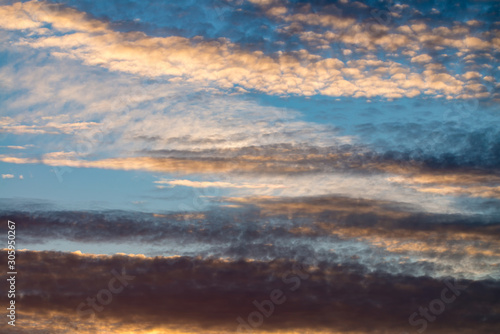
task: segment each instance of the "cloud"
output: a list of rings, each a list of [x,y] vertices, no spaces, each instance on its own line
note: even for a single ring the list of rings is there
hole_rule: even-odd
[[[266,299],[274,288],[286,289],[287,299],[261,327],[264,332],[387,333],[416,330],[407,321],[411,314],[441,295],[444,275],[467,279],[471,286],[434,322],[429,322],[429,331],[455,333],[458,327],[465,333],[492,332],[498,327],[500,232],[499,226],[500,180],[499,134],[491,99],[496,93],[498,35],[485,12],[495,13],[486,3],[461,16],[453,15],[442,6],[398,5],[389,10],[387,23],[380,23],[371,12],[386,10],[387,2],[368,6],[354,1],[294,3],[277,0],[182,2],[170,11],[160,3],[130,0],[96,4],[91,1],[55,3],[31,1],[0,5],[0,43],[7,51],[0,72],[3,114],[0,118],[0,132],[8,138],[0,162],[147,172],[128,204],[136,210],[148,201],[181,203],[175,212],[101,211],[62,211],[59,206],[3,199],[0,220],[13,219],[17,224],[19,242],[31,250],[76,249],[109,255],[20,250],[19,316],[20,332],[163,332],[234,333],[238,318],[256,311],[252,301]],[[124,268],[138,279],[99,313],[96,324],[75,316],[78,304],[107,287],[112,270]],[[299,262],[304,263],[311,275],[301,283],[301,290],[291,292],[279,277]],[[71,189],[79,199],[88,198],[89,183],[77,182],[85,187]],[[198,20],[185,9],[193,7],[207,16]],[[379,103],[376,98],[402,99],[395,103]],[[165,23],[150,20],[153,10]],[[361,102],[368,98],[374,101],[368,109]],[[36,141],[37,147],[16,144]]]
[[[10,145],[8,146],[0,146],[1,147],[2,147],[15,150],[23,150],[27,148],[26,146],[20,146]],[[29,146],[28,144],[27,146]]]
[[[206,257],[217,256],[223,258],[265,260],[276,258],[296,260],[305,252],[324,262],[357,263],[371,270],[410,275],[426,275],[436,277],[444,275],[457,275],[470,278],[487,277],[497,277],[495,263],[500,259],[499,228],[493,215],[442,214],[423,212],[418,206],[400,202],[333,196],[298,197],[257,196],[212,198],[213,202],[202,211],[192,208],[188,211],[153,213],[118,211],[89,212],[55,211],[51,209],[34,209],[37,205],[28,205],[31,211],[3,211],[0,218],[21,222],[17,227],[20,241],[37,249],[50,249],[50,243],[64,241],[73,248],[106,249],[99,245],[105,241],[113,246],[109,250],[119,251],[119,245],[126,244],[127,252],[143,253],[152,256],[170,254]],[[175,189],[171,199],[182,195]]]
[[[25,125],[19,124],[13,119],[9,117],[3,117],[0,128],[0,132],[6,132],[16,134],[70,134],[75,133],[79,131],[85,131],[98,124],[94,122],[87,122],[65,123],[48,122],[44,125]],[[15,146],[8,146],[8,148],[21,149],[25,149],[25,147]]]
[[[293,197],[339,194],[353,197],[392,200],[402,197],[410,203],[418,203],[425,211],[440,212],[453,208],[451,196],[457,197],[468,196],[472,198],[497,198],[499,181],[495,171],[498,159],[495,155],[495,145],[493,132],[483,131],[484,139],[481,149],[471,141],[451,155],[450,153],[435,151],[432,147],[425,153],[408,147],[408,151],[396,152],[387,147],[388,153],[377,153],[364,146],[344,144],[323,147],[293,144],[268,145],[199,150],[144,150],[135,156],[94,159],[90,154],[82,154],[77,150],[45,153],[39,158],[9,154],[0,154],[0,161],[21,164],[37,163],[53,166],[65,166],[75,168],[95,168],[115,170],[142,170],[151,172],[174,173],[178,180],[169,179],[163,183],[170,185],[184,185],[197,188],[214,187],[237,191],[231,195],[275,195]],[[411,133],[398,125],[391,125],[404,133],[404,140],[411,139]],[[194,180],[182,180],[181,175],[194,175]],[[155,136],[152,140],[162,146],[161,137]],[[183,138],[181,142],[194,143],[192,138]],[[423,193],[433,193],[437,196],[429,197]],[[404,141],[397,141],[401,148]],[[478,138],[473,134],[469,134],[470,138]]]
[[[424,172],[420,174],[394,177],[389,178],[390,181],[408,184],[412,185],[414,189],[423,192],[442,194],[451,194],[457,196],[464,196],[491,198],[500,198],[500,177],[494,173],[482,173],[478,171],[459,171],[451,172],[449,171],[445,173],[441,172]]]
[[[190,39],[178,36],[162,37],[150,37],[141,32],[119,32],[111,29],[108,24],[87,17],[84,13],[66,7],[55,7],[41,2],[27,2],[22,4],[22,10],[44,23],[50,23],[54,29],[53,34],[26,38],[19,44],[37,48],[44,48],[63,56],[82,60],[85,64],[93,66],[102,66],[113,71],[129,73],[152,77],[183,78],[184,82],[211,85],[224,89],[230,89],[238,86],[248,90],[255,90],[269,94],[282,95],[292,94],[306,96],[316,95],[368,97],[380,96],[390,98],[396,98],[406,96],[415,96],[414,90],[418,89],[421,94],[435,95],[438,91],[448,96],[465,96],[464,83],[456,79],[452,85],[446,80],[439,83],[429,82],[422,87],[405,87],[385,76],[373,75],[368,71],[361,72],[358,79],[346,81],[346,77],[340,74],[339,70],[345,68],[345,64],[337,59],[316,56],[305,50],[288,52],[279,52],[273,55],[267,55],[260,51],[249,52],[236,44],[224,39],[210,41],[198,37]],[[322,16],[317,14],[295,14],[290,20],[318,20],[318,24],[330,24],[342,26],[352,26],[352,18]],[[12,29],[10,22],[18,18],[13,13],[21,10],[20,5],[13,5],[4,10],[6,17],[3,24],[4,29]],[[470,47],[481,44],[472,37],[467,43]],[[420,77],[425,81],[421,73],[412,73],[413,76]],[[399,39],[388,36],[387,40],[393,42]],[[205,65],[210,58],[210,66]],[[54,34],[59,31],[64,35]],[[402,63],[394,65],[403,67]],[[399,43],[406,44],[404,39]]]
[[[384,3],[361,7],[354,9],[348,1],[334,5],[320,4],[287,4],[287,12],[277,13],[269,9],[269,3],[263,7],[271,18],[280,22],[285,22],[289,24],[279,29],[288,37],[297,36],[312,49],[330,51],[329,54],[341,55],[341,49],[350,49],[356,52],[347,54],[350,59],[362,58],[367,55],[380,57],[380,52],[386,52],[386,58],[397,59],[400,64],[405,64],[409,61],[415,65],[412,75],[418,74],[422,65],[433,61],[435,65],[443,65],[450,74],[456,71],[450,65],[450,59],[472,66],[486,65],[482,60],[477,64],[469,58],[500,51],[500,40],[487,30],[479,27],[488,24],[488,20],[478,13],[477,18],[484,21],[459,21],[465,13],[457,13],[456,20],[451,23],[446,18],[430,20],[417,11],[418,15],[409,13],[409,6],[405,7],[396,5],[387,7]],[[457,89],[447,89],[442,84],[438,86],[431,83],[419,89],[420,93],[434,95],[436,88],[450,98],[453,96],[461,98],[483,98],[491,95],[484,92],[480,93],[474,90],[487,90],[484,81],[477,86],[462,81]],[[375,93],[377,95],[393,98],[404,96],[414,97],[410,95],[398,93],[391,95]],[[481,9],[486,14],[494,5],[490,3]],[[457,50],[455,55],[449,55],[450,48]],[[492,71],[489,76],[482,73],[481,77],[492,76]],[[362,78],[369,78],[368,72]],[[386,84],[381,80],[380,85]],[[453,76],[459,76],[458,72]]]
[[[417,191],[439,194],[447,195],[451,194],[457,196],[463,195],[472,197],[493,198],[500,199],[500,186],[493,187],[491,186],[480,186],[458,187],[442,186],[437,187],[416,187]]]
[[[0,15],[6,19],[2,21],[1,27],[5,29],[14,30],[20,30],[34,28],[39,28],[42,24],[33,20],[28,13],[23,10],[23,3],[18,2],[8,6],[0,6]]]
[[[258,329],[264,332],[277,331],[294,333],[298,330],[319,332],[323,331],[345,333],[350,332],[371,333],[373,328],[385,332],[416,329],[407,323],[410,315],[441,296],[441,291],[448,286],[441,280],[424,277],[399,276],[374,272],[368,273],[358,266],[316,264],[283,260],[265,261],[228,261],[221,259],[201,259],[185,257],[165,257],[147,258],[140,256],[100,256],[71,253],[18,251],[18,264],[24,268],[19,274],[18,294],[24,296],[15,304],[20,311],[39,326],[44,326],[54,334],[63,326],[85,330],[93,326],[113,326],[112,332],[139,327],[144,330],[204,332],[215,331],[226,333],[234,332],[238,328],[237,316],[246,319],[250,313],[256,311],[254,301],[261,302],[268,299],[272,289],[280,289],[286,297],[285,302],[275,306],[272,316],[266,318]],[[495,314],[500,294],[498,282],[489,280],[471,281],[449,279],[447,283],[461,287],[460,294],[449,308],[439,316],[439,322],[429,322],[429,328],[446,333],[455,330],[458,318],[463,333],[491,332],[498,324]],[[99,312],[95,312],[96,322],[89,321],[89,312],[77,314],[76,308],[89,297],[106,288],[113,277],[112,270],[119,272],[123,269],[128,276],[135,276],[120,293],[112,295],[112,301]],[[32,322],[22,322],[19,327],[29,331]],[[59,320],[51,323],[50,318]]]
[[[28,60],[26,64],[3,68],[5,78],[17,78],[18,86],[9,88],[12,97],[4,103],[9,115],[0,119],[0,128],[3,133],[22,134],[30,133],[28,140],[44,140],[45,145],[38,147],[31,155],[60,151],[75,151],[79,157],[85,157],[92,153],[101,156],[132,155],[135,151],[161,149],[192,150],[254,146],[288,143],[314,143],[318,145],[350,142],[354,138],[350,136],[340,136],[333,126],[302,121],[300,114],[292,109],[261,105],[250,98],[230,95],[224,96],[215,91],[207,92],[190,84],[172,83],[163,81],[147,82],[126,75],[118,77],[110,73],[94,72],[69,60],[48,63]],[[60,77],[58,67],[68,72],[68,76]],[[47,79],[43,83],[36,79],[39,75]],[[37,112],[24,112],[33,107]],[[88,82],[82,87],[80,81]],[[23,70],[14,71],[18,67]],[[169,130],[165,131],[166,123]]]
[[[433,58],[426,54],[422,54],[411,58],[411,62],[423,63],[427,63],[431,61],[432,59]]]
[[[266,166],[259,162],[255,162],[246,164],[238,161],[224,160],[190,160],[165,158],[143,157],[119,158],[112,158],[94,161],[77,159],[68,159],[68,157],[75,157],[75,153],[71,152],[54,152],[45,155],[42,159],[12,157],[5,155],[0,155],[0,161],[11,163],[23,164],[34,163],[41,163],[52,166],[65,166],[79,168],[96,168],[122,170],[141,170],[168,173],[191,174],[196,173],[249,172],[256,172],[270,170],[269,166]],[[300,172],[309,170],[305,167],[297,168],[285,166],[278,170],[274,170],[275,173],[280,172]]]
[[[391,13],[398,18],[409,6],[399,5],[391,6],[390,13],[384,8],[375,8],[376,4],[370,6],[359,6],[355,9],[351,8],[347,2],[339,6],[332,6],[315,4],[315,9],[310,5],[290,4],[287,12],[275,12],[271,9],[267,9],[266,13],[282,21],[291,23],[289,27],[299,30],[301,35],[315,34],[318,40],[322,38],[330,43],[339,42],[373,51],[378,48],[388,51],[395,51],[399,49],[420,50],[426,48],[431,48],[440,51],[446,46],[467,50],[474,49],[489,50],[493,48],[499,49],[500,44],[487,33],[480,33],[481,38],[470,36],[471,27],[480,25],[485,22],[474,20],[470,20],[464,23],[455,21],[451,27],[443,26],[430,27],[422,18],[413,18],[412,24],[406,25],[404,21],[396,21],[386,15]],[[311,29],[315,26],[320,26],[331,29],[318,34]],[[408,22],[412,17],[407,15]],[[263,4],[267,7],[271,4]]]
[[[184,186],[198,188],[218,187],[219,188],[250,188],[248,189],[262,188],[277,189],[283,188],[286,186],[278,184],[276,185],[270,184],[252,184],[248,183],[244,184],[240,184],[227,182],[218,182],[220,181],[213,182],[209,182],[203,181],[205,182],[186,180],[160,180],[154,182],[160,184],[166,184],[172,186]]]

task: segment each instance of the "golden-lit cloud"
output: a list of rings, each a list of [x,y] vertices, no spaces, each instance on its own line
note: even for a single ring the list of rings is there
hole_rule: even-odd
[[[267,14],[278,21],[288,23],[280,30],[291,35],[298,35],[303,42],[319,49],[333,49],[344,44],[346,48],[369,53],[380,49],[390,53],[398,52],[403,55],[409,56],[408,60],[417,65],[429,64],[440,66],[441,62],[433,62],[433,58],[428,53],[436,54],[443,53],[444,58],[449,56],[442,51],[449,47],[458,51],[457,56],[463,60],[474,63],[467,57],[472,57],[477,53],[489,54],[492,50],[497,53],[500,49],[500,39],[488,32],[478,32],[470,30],[482,25],[481,21],[471,20],[466,23],[455,23],[451,26],[443,26],[431,27],[420,19],[414,19],[412,24],[400,24],[388,16],[400,17],[403,11],[407,16],[410,9],[408,5],[392,5],[390,11],[371,9],[366,6],[354,6],[355,3],[343,2],[341,8],[332,5],[329,12],[311,11],[311,5],[299,5],[291,6],[292,10],[282,11],[273,10],[273,8],[281,8],[286,2],[277,1],[266,3],[254,2],[263,8]],[[358,96],[373,96],[378,95],[390,98],[411,97],[421,94],[445,94],[449,99],[453,96],[461,98],[483,98],[491,95],[486,92],[485,82],[494,77],[481,75],[477,78],[486,81],[473,83],[456,80],[453,84],[447,80],[433,80],[426,74],[412,72],[414,82],[421,81],[412,96],[401,82],[391,88],[394,93],[390,95],[372,89],[388,84],[385,80],[377,77],[376,84],[370,84],[370,91],[359,89],[369,78],[368,72],[360,76],[357,82],[349,81],[358,88]],[[361,8],[366,11],[367,18],[360,21],[351,12],[359,12]],[[319,32],[317,27],[327,29]],[[323,94],[329,94],[327,89]],[[346,55],[352,55],[351,51]]]
[[[490,173],[484,173],[480,171],[447,171],[446,173],[434,172],[435,173],[425,172],[418,174],[410,174],[392,177],[387,178],[390,181],[409,185],[414,189],[423,192],[445,195],[462,196],[490,198],[495,198],[500,199],[500,176]]]
[[[442,74],[410,72],[411,84],[393,80],[380,72],[374,76],[372,71],[361,71],[354,77],[347,72],[360,69],[345,64],[335,58],[325,59],[311,54],[305,50],[267,55],[260,51],[250,52],[225,39],[209,41],[199,37],[190,39],[178,36],[162,37],[151,37],[141,32],[120,32],[112,30],[106,23],[89,18],[83,13],[73,9],[52,6],[42,2],[31,1],[22,4],[16,3],[10,6],[2,6],[4,17],[0,26],[6,29],[36,29],[41,23],[50,23],[54,33],[58,31],[65,34],[43,34],[37,37],[25,38],[20,44],[36,48],[47,48],[58,55],[82,60],[87,65],[102,66],[114,71],[138,74],[151,77],[181,77],[187,82],[214,84],[223,89],[239,86],[245,89],[280,95],[293,94],[309,96],[314,95],[369,97],[380,96],[389,98],[414,97],[417,93],[435,95],[439,93],[449,96],[469,96],[466,83],[454,78],[445,78]],[[355,29],[359,26],[349,18],[330,17],[317,14],[298,14],[284,17],[287,20],[300,22],[306,21],[311,24],[330,25]],[[354,36],[345,35],[341,38],[352,38],[357,41],[373,41],[372,36],[359,37],[357,32]],[[407,40],[387,35],[387,43],[407,44]],[[480,40],[472,37],[466,40],[468,47],[482,46]],[[393,62],[393,67],[404,68],[402,64]],[[384,40],[378,39],[378,43],[385,44]],[[14,24],[21,18],[23,23]]]

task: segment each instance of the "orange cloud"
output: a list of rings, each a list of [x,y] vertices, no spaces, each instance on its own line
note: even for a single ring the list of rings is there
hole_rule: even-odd
[[[151,37],[139,32],[124,33],[111,30],[107,24],[97,20],[88,18],[84,13],[68,8],[52,6],[42,2],[29,2],[1,7],[4,15],[0,26],[5,29],[21,29],[30,28],[29,20],[35,18],[32,29],[38,29],[39,22],[50,23],[55,31],[62,32],[66,35],[48,35],[25,39],[22,43],[35,48],[49,48],[59,56],[65,56],[80,59],[86,64],[94,66],[103,66],[111,70],[155,77],[162,76],[184,77],[187,82],[214,84],[224,89],[239,86],[245,89],[253,89],[270,94],[295,94],[308,96],[318,94],[333,96],[345,96],[366,97],[381,96],[389,98],[410,97],[418,95],[416,90],[425,94],[433,94],[440,91],[448,96],[459,95],[468,96],[464,90],[465,84],[457,79],[432,80],[418,73],[409,73],[416,78],[411,82],[426,82],[410,87],[402,81],[394,81],[389,77],[374,75],[369,71],[358,72],[356,76],[350,77],[358,68],[354,67],[350,68],[337,59],[323,59],[304,50],[268,56],[259,51],[249,52],[226,40],[206,41],[198,37],[191,39],[176,36],[166,37]],[[297,14],[290,16],[283,16],[285,20],[353,29],[361,29],[361,31],[341,36],[345,43],[356,43],[373,40],[353,19],[315,14]],[[406,45],[407,41],[402,34],[376,40],[382,45]],[[467,43],[473,45],[481,45],[474,38]],[[21,15],[22,19],[19,28],[13,22],[18,21]],[[396,67],[405,67],[400,64],[394,63]],[[340,68],[344,70],[344,74],[339,73]]]

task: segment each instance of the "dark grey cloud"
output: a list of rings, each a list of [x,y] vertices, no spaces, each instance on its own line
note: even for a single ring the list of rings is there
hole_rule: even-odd
[[[169,258],[144,258],[115,255],[111,257],[93,256],[54,252],[34,252],[24,251],[18,253],[18,294],[23,294],[16,306],[26,314],[30,314],[40,322],[56,313],[60,322],[52,326],[83,326],[91,313],[77,313],[76,308],[89,297],[94,297],[102,289],[106,289],[113,276],[112,269],[136,277],[99,312],[94,312],[97,319],[117,325],[160,326],[181,327],[194,324],[198,332],[213,330],[235,332],[238,325],[237,317],[247,318],[250,313],[256,311],[253,301],[269,300],[272,289],[280,289],[286,297],[285,303],[276,306],[273,314],[262,323],[261,330],[297,330],[314,331],[324,330],[342,332],[358,331],[364,333],[392,333],[405,330],[413,333],[418,327],[409,325],[408,318],[421,307],[427,307],[433,300],[438,299],[447,285],[444,281],[425,277],[400,276],[366,271],[360,266],[319,263],[314,267],[291,261],[277,260],[266,262],[229,261],[183,257]],[[460,287],[460,295],[438,316],[436,321],[428,323],[430,332],[449,333],[493,333],[500,324],[499,314],[500,286],[497,281],[455,281],[449,278],[447,283]],[[23,333],[23,319],[28,317],[19,316],[17,332]]]
[[[219,199],[221,205],[236,205],[236,207],[214,206],[204,211],[154,214],[122,211],[83,212],[79,211],[3,211],[0,215],[0,221],[12,220],[17,223],[18,239],[20,244],[31,249],[39,249],[40,244],[45,244],[44,249],[57,249],[57,244],[64,241],[76,242],[74,250],[90,245],[121,244],[122,252],[155,255],[161,254],[198,255],[204,258],[215,257],[237,259],[252,259],[269,260],[274,259],[297,260],[306,254],[319,260],[331,263],[357,264],[373,270],[417,276],[422,275],[440,276],[444,273],[461,273],[469,277],[479,271],[482,276],[494,274],[493,262],[500,257],[500,218],[496,215],[433,214],[420,212],[418,208],[404,203],[326,196],[303,198],[227,198]],[[6,224],[2,224],[0,231],[4,231]]]
[[[267,236],[290,238],[304,236],[317,237],[334,228],[357,229],[368,229],[380,236],[401,237],[410,235],[415,232],[456,234],[466,233],[478,236],[500,237],[500,221],[498,216],[491,215],[437,214],[419,212],[418,208],[404,203],[331,196],[282,198],[257,197],[251,198],[226,198],[218,199],[219,204],[238,204],[238,209],[215,205],[205,211],[154,214],[128,211],[41,211],[33,210],[19,211],[3,210],[0,214],[0,219],[19,221],[19,237],[39,242],[47,237],[54,237],[83,242],[112,240],[119,241],[136,239],[145,242],[154,242],[172,238],[183,238],[193,241],[202,241],[215,240],[225,242],[239,238],[242,243]],[[300,227],[308,228],[308,232],[296,232]]]

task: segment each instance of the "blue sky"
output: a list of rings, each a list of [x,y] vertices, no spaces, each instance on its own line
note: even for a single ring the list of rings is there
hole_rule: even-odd
[[[0,209],[2,218],[22,221],[19,239],[27,256],[78,262],[84,267],[98,257],[105,268],[128,260],[138,273],[157,256],[167,262],[178,257],[205,268],[237,267],[244,261],[255,275],[279,261],[304,261],[326,280],[334,278],[317,263],[346,268],[372,283],[370,273],[393,287],[402,275],[412,284],[421,279],[434,287],[442,277],[497,283],[500,254],[498,220],[500,216],[500,82],[500,4],[496,1],[304,1],[270,0],[146,1],[4,1],[0,6]],[[232,327],[223,316],[211,322],[199,315],[200,328],[167,321],[151,320],[151,333],[183,328],[184,332],[201,332],[210,328],[219,333]],[[335,325],[324,310],[318,313],[329,332],[368,331],[351,322]],[[290,328],[274,323],[262,331],[323,330],[310,321],[298,322]],[[407,328],[407,324],[391,328],[389,319],[378,322],[366,316],[381,333]],[[368,300],[377,299],[389,315],[397,303],[384,304],[374,291]],[[120,331],[136,331],[134,325],[119,317]],[[288,320],[302,317],[306,310],[298,308]],[[448,317],[441,332],[455,328]],[[464,331],[474,332],[475,325],[467,321]],[[224,278],[213,283],[224,291]],[[60,277],[71,275],[61,269]],[[229,312],[221,306],[219,315]]]

